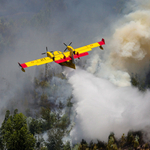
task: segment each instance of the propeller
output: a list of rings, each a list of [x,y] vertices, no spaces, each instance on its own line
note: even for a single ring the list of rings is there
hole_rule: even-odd
[[[64,51],[68,50],[67,49],[67,46],[69,46],[73,43],[71,41],[69,45],[68,45],[64,43],[63,43],[66,47],[66,49]]]
[[[47,53],[48,51],[48,48],[46,46],[46,52],[40,54],[42,54],[42,55]],[[55,57],[52,57],[53,61],[55,61]],[[49,52],[53,53],[53,51],[49,51]]]
[[[43,55],[47,53],[48,52],[48,47],[46,47],[46,52],[40,54],[42,54]],[[53,53],[53,51],[49,51],[49,52]]]
[[[42,54],[43,55],[47,53],[48,52],[48,48],[46,46],[46,52],[40,54]]]

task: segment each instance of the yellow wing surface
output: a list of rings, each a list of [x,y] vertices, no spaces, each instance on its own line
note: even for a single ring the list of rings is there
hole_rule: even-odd
[[[19,63],[19,65],[23,68],[25,68],[37,65],[41,65],[55,61],[57,63],[61,63],[66,61],[71,60],[71,56],[70,58],[71,54],[70,51],[65,52],[63,53],[60,51],[54,51],[53,55],[52,53],[53,57],[48,54],[51,52],[47,52],[47,55],[50,57],[46,57],[39,59],[27,62],[26,62],[22,64]],[[78,48],[74,49],[71,47],[73,52],[75,52],[73,57],[76,58],[82,57],[88,55],[88,53],[87,52],[92,50],[92,48],[98,47],[103,48],[100,46],[105,44],[105,40],[103,38],[102,41],[95,43],[91,43],[93,44],[88,45]]]
[[[82,57],[88,55],[88,51],[90,51],[93,49],[91,48],[100,47],[102,49],[103,49],[101,45],[104,45],[105,44],[105,40],[103,38],[101,41],[94,43],[93,43],[89,45],[84,46],[79,48],[74,49],[70,46],[67,46],[67,48],[70,48],[68,50],[71,48],[74,55],[73,54],[74,59]],[[72,59],[71,53],[72,52],[68,51],[63,53],[61,52],[58,53],[56,52],[57,55],[54,54],[55,58],[55,62],[58,63],[62,63],[66,61],[68,61]]]
[[[102,47],[100,46],[105,44],[105,40],[103,38],[102,41],[90,44],[91,45],[87,45],[79,48],[73,49],[72,47],[73,52],[74,50],[76,54],[79,53],[77,54],[81,54],[92,50],[92,48],[100,47]],[[55,61],[58,61],[64,58],[65,55],[66,58],[70,56],[70,52],[68,51],[63,53],[59,51],[55,51],[54,53],[55,59]]]
[[[105,40],[103,38],[102,41],[90,44],[91,45],[87,45],[79,48],[74,49],[76,53],[77,52],[80,54],[85,52],[93,50],[91,49],[93,48],[100,47],[100,46],[105,44]]]
[[[39,59],[27,62],[26,63],[20,64],[22,68],[25,68],[37,65],[41,65],[47,63],[54,62],[52,61],[54,60],[49,57],[46,57]]]

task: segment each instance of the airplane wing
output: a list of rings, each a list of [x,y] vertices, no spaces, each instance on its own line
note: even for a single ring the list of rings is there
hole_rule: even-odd
[[[100,47],[102,49],[101,45],[104,45],[105,44],[105,40],[103,38],[102,41],[96,42],[97,43],[93,43],[89,45],[88,45],[78,48],[74,49],[75,51],[76,52],[80,54],[84,53],[88,51],[91,51],[93,49],[91,48]]]
[[[62,54],[56,55],[55,57],[55,61],[56,63],[60,63],[71,60],[70,53],[68,50],[67,52],[65,52]]]
[[[82,57],[88,55],[88,51],[90,51],[93,49],[91,48],[100,47],[102,49],[104,49],[100,46],[105,44],[105,40],[103,38],[102,40],[96,43],[95,43],[88,45],[78,48],[74,49],[75,53],[74,55],[74,59]],[[56,63],[63,63],[63,62],[71,60],[70,53],[68,50],[67,52],[65,52],[62,54],[57,55],[56,59],[55,60]]]
[[[52,61],[54,60],[49,57],[46,57],[39,59],[27,62],[26,62],[22,64],[19,65],[23,68],[25,68],[37,65],[42,65],[47,63],[54,62]]]
[[[39,59],[23,63],[22,64],[18,63],[20,66],[22,70],[23,71],[25,72],[24,68],[25,68],[37,65],[41,65],[55,61],[57,63],[62,63],[73,59],[70,56],[70,52],[68,51],[63,53],[59,51],[55,51],[54,54],[54,59],[50,58],[51,57],[46,57]],[[91,48],[100,47],[102,49],[104,49],[100,46],[105,44],[105,40],[103,38],[102,41],[88,45],[84,46],[79,48],[73,49],[73,52],[75,52],[73,56],[74,58],[74,59],[82,57],[88,55],[88,51],[90,51],[93,49]]]

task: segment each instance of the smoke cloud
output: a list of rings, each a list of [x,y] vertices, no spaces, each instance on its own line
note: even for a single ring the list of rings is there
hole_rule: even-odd
[[[69,82],[72,86],[73,90],[74,102],[74,107],[77,113],[75,121],[75,126],[72,132],[71,131],[71,136],[74,142],[80,142],[84,137],[88,142],[93,139],[94,140],[98,139],[107,142],[110,132],[114,132],[119,139],[124,132],[126,135],[129,130],[139,130],[144,128],[149,125],[150,110],[149,109],[150,102],[149,100],[150,92],[148,91],[144,94],[139,92],[138,89],[131,87],[118,87],[113,84],[105,79],[96,77],[92,74],[79,68],[75,71],[70,71],[67,75],[68,79],[69,77]]]
[[[150,13],[150,5],[149,1],[143,1],[145,2],[137,1],[133,1],[133,3],[128,3],[128,6],[133,9],[133,11],[123,17],[120,22],[113,35],[112,39],[110,46],[112,50],[110,56],[110,58],[114,66],[116,66],[119,68],[124,68],[130,73],[138,73],[142,74],[141,72],[147,73],[145,72],[150,70],[149,69],[149,64],[150,54],[149,50],[150,44],[150,19],[149,21]]]
[[[87,140],[87,141],[99,139],[103,141],[107,141],[109,136],[110,132],[114,132],[117,138],[120,138],[123,133],[127,134],[128,130],[145,130],[148,132],[147,128],[150,124],[149,117],[150,112],[149,111],[150,102],[149,99],[150,93],[148,89],[145,93],[140,93],[137,89],[132,87],[130,81],[130,77],[131,73],[138,73],[142,76],[146,74],[149,70],[149,64],[150,30],[150,2],[148,1],[140,2],[142,1],[131,1],[128,3],[126,3],[126,8],[123,12],[130,12],[120,18],[116,24],[112,25],[114,32],[112,36],[108,33],[109,37],[106,42],[106,47],[104,53],[97,51],[93,52],[91,58],[87,62],[86,71],[79,68],[75,71],[71,71],[66,74],[68,78],[69,82],[73,88],[74,103],[75,103],[74,109],[75,109],[77,114],[75,118],[75,126],[71,133],[71,136],[74,142],[79,142],[83,138]]]

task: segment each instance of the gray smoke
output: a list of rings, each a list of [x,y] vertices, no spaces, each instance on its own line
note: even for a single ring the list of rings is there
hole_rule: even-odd
[[[102,78],[99,78],[88,72],[79,68],[75,71],[67,71],[67,75],[69,82],[72,86],[73,90],[74,102],[74,108],[77,114],[75,120],[75,127],[71,132],[71,136],[74,142],[80,142],[84,137],[88,142],[93,139],[94,140],[98,139],[107,142],[108,137],[110,132],[114,132],[116,137],[119,139],[124,132],[126,136],[129,130],[138,130],[143,129],[150,124],[149,120],[150,114],[149,107],[150,103],[149,99],[150,93],[148,90],[145,94],[139,92],[138,89],[131,87],[118,87],[113,84],[107,80]]]
[[[145,93],[138,92],[138,89],[132,87],[130,83],[130,73],[138,73],[141,75],[145,74],[148,70],[149,56],[149,43],[150,37],[149,33],[150,27],[149,21],[150,15],[150,9],[149,11],[150,1],[132,1],[126,4],[126,8],[124,12],[129,12],[112,25],[114,32],[112,35],[108,34],[109,36],[108,40],[106,40],[106,46],[104,54],[103,54],[97,50],[91,54],[91,57],[87,64],[86,71],[79,68],[74,71],[65,71],[69,81],[73,88],[73,93],[75,105],[74,108],[77,114],[75,118],[75,126],[71,133],[71,136],[74,142],[79,142],[83,138],[87,140],[87,141],[99,139],[103,141],[107,141],[110,132],[114,132],[117,138],[120,138],[124,132],[126,136],[129,130],[145,130],[149,132],[148,128],[150,124],[149,117],[149,109],[150,104],[149,97],[150,93],[148,89]]]

